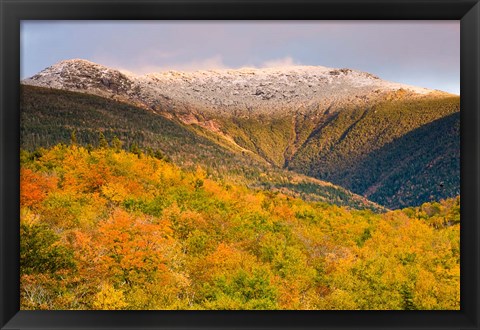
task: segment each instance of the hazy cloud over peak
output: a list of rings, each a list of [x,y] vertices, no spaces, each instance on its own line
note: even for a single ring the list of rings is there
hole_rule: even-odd
[[[289,56],[283,58],[277,59],[268,60],[262,63],[261,67],[284,67],[298,65],[302,65],[299,63],[295,62],[293,58]]]

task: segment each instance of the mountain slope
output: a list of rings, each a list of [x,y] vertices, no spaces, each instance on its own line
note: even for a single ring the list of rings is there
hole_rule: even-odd
[[[393,208],[420,204],[425,201],[456,196],[459,192],[460,164],[459,166],[460,134],[459,97],[448,97],[446,98],[431,98],[412,100],[399,100],[377,104],[369,109],[354,109],[342,112],[329,120],[310,136],[287,164],[289,169],[335,183],[360,194],[364,195],[381,204]],[[439,187],[441,182],[449,182],[452,184]],[[395,174],[396,180],[385,180],[386,176],[392,179]]]
[[[271,191],[279,191],[308,200],[319,201],[361,209],[366,208],[382,212],[384,208],[341,187],[271,166],[255,154],[243,152],[239,149],[231,148],[220,141],[203,128],[184,124],[134,106],[91,95],[30,86],[21,86],[21,144],[23,149],[32,150],[42,147],[48,147],[61,143],[70,143],[72,132],[75,132],[76,139],[79,144],[98,146],[100,131],[111,142],[116,135],[124,144],[123,148],[130,149],[136,145],[146,152],[158,152],[184,168],[194,171],[198,164],[206,169],[209,175],[218,178],[224,178],[256,188],[268,187]]]
[[[243,153],[258,160],[262,160],[277,168],[285,168],[346,187],[360,194],[365,194],[389,207],[418,205],[429,200],[454,197],[460,188],[450,176],[459,177],[459,168],[454,161],[449,163],[450,150],[439,148],[438,160],[430,171],[436,174],[432,176],[423,170],[427,164],[423,160],[432,158],[433,135],[418,135],[418,153],[431,155],[414,159],[403,152],[404,144],[394,142],[432,122],[431,130],[442,129],[438,120],[459,112],[459,97],[439,91],[385,81],[368,73],[347,69],[335,69],[323,67],[293,67],[261,69],[215,70],[188,73],[172,71],[141,76],[125,73],[83,60],[68,60],[57,64],[24,81],[25,84],[50,87],[97,95],[128,103],[186,125],[227,149]],[[377,157],[380,151],[393,146],[388,159],[379,160],[380,167],[373,167],[368,163]],[[394,168],[399,180],[391,181],[380,179]],[[451,181],[453,185],[441,190],[435,189],[439,182]],[[420,186],[425,193],[415,197],[415,188]],[[459,139],[458,131],[452,131],[451,140]],[[368,185],[356,182],[363,177],[367,178]],[[409,189],[402,187],[403,182],[409,182]],[[355,177],[355,172],[362,173],[362,177]]]
[[[343,186],[347,187],[383,205],[388,205],[394,208],[399,208],[404,205],[414,205],[419,200],[434,200],[441,196],[455,196],[460,194],[460,113],[456,112],[418,128],[385,145],[374,153],[365,158],[342,178],[338,180],[344,182]]]

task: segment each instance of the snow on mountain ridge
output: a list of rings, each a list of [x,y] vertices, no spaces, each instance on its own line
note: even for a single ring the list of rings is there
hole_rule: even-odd
[[[191,72],[169,71],[148,74],[141,76],[123,72],[81,59],[74,59],[60,62],[23,81],[25,84],[84,92],[129,102],[157,111],[164,111],[158,109],[159,99],[172,105],[170,109],[181,108],[195,108],[202,112],[214,111],[228,114],[239,110],[251,112],[254,108],[257,112],[292,111],[308,108],[318,111],[324,111],[334,105],[338,107],[344,104],[366,104],[390,92],[402,91],[416,97],[436,92],[429,89],[386,81],[366,72],[349,69],[338,69],[319,66],[288,66],[284,67],[205,70]]]
[[[160,93],[170,98],[203,107],[203,108],[217,111],[228,112],[228,108],[253,108],[259,111],[285,108],[311,107],[317,105],[325,109],[333,104],[357,103],[364,104],[386,93],[402,90],[412,94],[425,95],[435,91],[429,89],[385,81],[371,74],[356,70],[309,66],[293,66],[287,67],[258,69],[254,68],[247,68],[235,70],[229,69],[188,72],[169,71],[160,73],[149,74],[140,78],[146,82],[145,95],[151,98]]]

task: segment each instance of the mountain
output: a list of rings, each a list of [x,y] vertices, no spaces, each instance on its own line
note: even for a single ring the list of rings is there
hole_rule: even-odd
[[[190,72],[167,71],[139,76],[113,69],[84,60],[75,59],[60,62],[23,81],[25,84],[78,91],[121,99],[145,105],[158,112],[168,110],[177,113],[187,110],[200,114],[211,112],[216,115],[220,113],[232,115],[275,114],[286,112],[306,113],[311,110],[316,113],[327,110],[330,106],[339,105],[364,104],[379,98],[386,93],[402,89],[416,95],[440,94],[445,95],[449,94],[423,88],[384,81],[369,73],[348,69],[335,69],[318,66],[293,66],[261,69],[247,68],[235,70],[214,70]],[[175,109],[161,109],[166,106],[164,100],[172,105],[176,105]],[[310,108],[316,104],[316,109]],[[323,105],[325,109],[318,108]]]
[[[266,163],[277,169],[287,169],[341,186],[391,208],[419,205],[427,201],[456,196],[459,192],[459,97],[443,92],[386,81],[368,73],[349,69],[337,69],[313,66],[297,66],[278,68],[198,71],[190,73],[171,71],[140,76],[122,72],[83,60],[67,60],[50,67],[28,79],[24,80],[23,84],[85,93],[125,103],[174,123],[207,140],[215,146],[260,163]],[[79,128],[78,123],[69,128]]]

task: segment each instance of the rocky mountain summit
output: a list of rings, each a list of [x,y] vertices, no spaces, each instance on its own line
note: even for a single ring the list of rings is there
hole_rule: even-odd
[[[348,69],[336,69],[319,66],[294,66],[258,69],[251,68],[187,72],[169,71],[138,76],[102,66],[85,60],[74,59],[60,62],[23,81],[23,84],[82,92],[107,97],[143,106],[156,112],[165,113],[191,113],[193,107],[196,113],[210,113],[241,116],[263,113],[293,112],[300,113],[315,113],[335,110],[346,104],[364,105],[379,100],[391,97],[391,93],[407,94],[417,97],[432,94],[443,94],[442,92],[383,80],[369,73]]]

